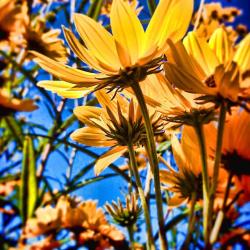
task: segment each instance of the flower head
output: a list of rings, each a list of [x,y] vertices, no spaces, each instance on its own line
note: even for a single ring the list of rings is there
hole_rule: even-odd
[[[169,199],[168,204],[171,208],[172,207],[178,206],[185,202],[189,202],[192,198],[193,193],[195,195],[197,201],[201,201],[203,197],[202,196],[202,164],[200,155],[196,153],[199,152],[199,147],[197,141],[197,137],[193,128],[188,126],[184,126],[181,141],[180,143],[176,137],[177,136],[173,136],[172,143],[172,147],[175,161],[178,167],[178,171],[174,170],[175,169],[169,167],[169,170],[161,170],[160,172],[161,182],[165,185],[167,190],[173,192],[173,196]],[[221,194],[225,184],[227,174],[222,168],[219,174],[219,178],[217,192],[219,194]],[[206,147],[215,143],[214,136],[213,138],[214,132],[213,126],[209,124],[205,126],[207,126],[207,141]],[[211,178],[213,174],[212,168],[213,161],[210,159],[208,162],[208,173]]]
[[[234,48],[226,32],[223,28],[219,28],[214,33],[208,43],[202,38],[198,37],[195,32],[190,32],[184,40],[184,45],[180,42],[174,45],[170,40],[170,50],[168,54],[168,61],[165,65],[166,76],[170,82],[182,90],[192,93],[200,94],[204,95],[204,98],[199,98],[205,102],[210,101],[219,102],[223,100],[232,105],[244,105],[245,100],[247,100],[247,90],[249,87],[249,76],[248,72],[250,68],[249,60],[250,54],[248,48],[250,44],[250,35],[248,35]]]
[[[193,0],[179,0],[175,1],[165,0],[160,1],[148,26],[145,32],[139,19],[130,4],[122,0],[114,0],[112,4],[110,17],[111,23],[112,34],[98,23],[86,15],[79,14],[75,14],[74,19],[77,30],[85,44],[83,46],[70,30],[64,28],[65,37],[72,50],[81,60],[99,73],[92,73],[72,68],[61,64],[45,56],[35,52],[33,53],[41,67],[60,79],[62,81],[48,81],[40,82],[39,86],[44,87],[66,97],[81,97],[96,88],[98,89],[109,86],[120,89],[130,86],[135,81],[139,82],[145,79],[147,75],[157,71],[162,57],[167,45],[166,41],[170,38],[175,42],[182,38],[188,28],[192,13],[193,5]]]
[[[97,175],[106,168],[110,164],[118,158],[125,152],[127,151],[127,147],[130,143],[135,146],[139,146],[145,142],[146,134],[143,118],[137,103],[132,100],[130,101],[124,97],[119,95],[111,102],[110,101],[111,96],[103,91],[98,91],[96,94],[98,100],[102,107],[102,108],[95,107],[81,106],[74,109],[75,114],[79,120],[88,126],[77,130],[71,134],[71,138],[76,141],[90,146],[103,147],[114,147],[99,158],[95,166],[95,171]],[[160,115],[156,113],[153,109],[150,109],[150,116],[155,133],[162,133],[163,125]]]
[[[127,194],[126,201],[125,207],[121,202],[119,198],[116,204],[113,200],[112,204],[106,203],[105,207],[109,214],[111,215],[115,222],[124,227],[126,227],[133,226],[137,221],[142,212],[142,208],[138,205],[138,201],[135,193],[128,195]]]

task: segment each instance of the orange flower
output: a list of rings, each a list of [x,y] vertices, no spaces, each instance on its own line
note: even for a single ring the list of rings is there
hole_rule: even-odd
[[[197,201],[202,201],[202,166],[201,159],[198,153],[199,149],[197,137],[194,128],[185,125],[182,134],[181,143],[174,135],[172,141],[172,147],[175,161],[178,167],[178,172],[169,166],[169,170],[161,170],[160,172],[161,182],[166,186],[165,188],[170,191],[173,192],[173,196],[168,200],[168,206],[173,207],[178,206],[186,202],[190,201],[193,195],[195,195]],[[227,173],[222,168],[219,177],[219,184],[217,189],[217,193],[220,194],[224,191],[224,186],[227,179]],[[210,124],[206,125],[207,129],[206,138],[206,146],[212,145],[216,142],[213,140],[214,128]],[[211,178],[212,175],[212,168],[213,162],[210,158],[208,161],[208,173]]]
[[[18,4],[17,5],[16,0],[1,0],[0,3],[0,45],[4,45],[6,41],[7,42],[15,41],[18,36],[22,35],[25,30],[25,23],[24,23],[27,16],[23,11],[24,9],[24,5],[26,4]]]
[[[37,108],[33,100],[28,99],[20,100],[22,99],[13,98],[11,97],[9,92],[7,89],[1,88],[0,89],[0,116],[5,115],[12,112],[19,111],[23,111],[28,112],[36,110]]]
[[[87,125],[86,127],[78,129],[71,134],[71,138],[77,142],[91,146],[100,147],[113,147],[109,151],[100,157],[97,161],[95,167],[95,173],[99,174],[110,164],[120,157],[123,153],[127,151],[127,147],[129,143],[133,144],[135,146],[139,146],[144,143],[146,133],[142,116],[140,109],[137,103],[132,100],[130,101],[124,97],[117,94],[115,100],[111,101],[111,95],[107,94],[103,91],[98,91],[96,94],[98,100],[102,107],[102,108],[95,107],[81,106],[74,109],[75,114],[79,120]],[[151,119],[155,133],[162,132],[163,127],[160,119],[160,115],[150,108],[149,110]]]

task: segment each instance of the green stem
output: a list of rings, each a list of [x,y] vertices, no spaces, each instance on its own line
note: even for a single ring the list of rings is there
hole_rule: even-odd
[[[207,166],[207,160],[206,147],[204,135],[203,126],[201,123],[197,123],[196,126],[194,126],[197,136],[200,149],[201,160],[202,164],[202,179],[203,197],[204,201],[203,212],[203,220],[204,234],[205,242],[209,242],[209,220],[210,220],[208,211],[209,197],[209,180]]]
[[[213,175],[212,184],[209,195],[208,213],[209,219],[210,217],[209,223],[210,221],[209,229],[211,226],[213,215],[213,210],[215,195],[217,187],[219,172],[219,167],[220,167],[223,139],[223,135],[225,122],[226,116],[226,111],[227,111],[225,103],[222,102],[221,106],[220,107],[220,111],[218,124],[218,128],[216,145],[215,158],[213,171]],[[209,244],[208,241],[207,244]]]
[[[148,7],[151,15],[153,15],[154,12],[156,8],[156,4],[155,0],[147,0]]]
[[[130,243],[131,245],[131,249],[134,250],[135,250],[134,243],[134,233],[133,226],[135,225],[131,225],[127,227],[129,236]]]
[[[195,222],[195,206],[197,199],[197,195],[194,191],[191,196],[191,206],[189,212],[189,213],[188,230],[186,238],[184,245],[182,249],[189,249],[189,245],[192,238]]]
[[[218,237],[220,230],[222,224],[225,216],[226,210],[227,201],[229,196],[230,191],[231,183],[233,176],[232,172],[231,171],[228,177],[228,180],[224,197],[223,202],[223,203],[222,207],[217,216],[216,219],[214,226],[211,232],[210,239],[210,243],[213,244],[215,243]]]
[[[135,152],[132,144],[128,144],[128,148],[130,159],[130,165],[132,169],[135,179],[136,184],[140,198],[144,214],[145,218],[147,235],[147,244],[148,250],[155,250],[155,247],[153,239],[152,228],[151,223],[150,216],[146,200],[143,189],[138,170],[135,154]]]
[[[144,97],[141,89],[138,82],[135,82],[132,86],[132,88],[139,104],[144,121],[147,137],[147,151],[153,174],[156,200],[158,219],[159,232],[160,244],[160,249],[162,250],[166,250],[168,249],[165,231],[164,228],[164,218],[162,202],[161,186],[160,185],[159,170],[157,154],[154,138],[154,135],[153,130],[148,111]]]

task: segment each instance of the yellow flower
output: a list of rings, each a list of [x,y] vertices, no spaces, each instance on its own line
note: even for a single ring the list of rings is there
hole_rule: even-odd
[[[103,5],[101,9],[101,14],[106,15],[106,16],[110,17],[111,8],[113,0],[104,0],[103,3]],[[143,8],[142,6],[138,7],[139,5],[139,4],[138,0],[123,0],[130,3],[128,4],[132,5],[131,6],[135,11],[138,16]]]
[[[170,123],[166,127],[171,128],[177,127],[183,124],[190,125],[194,125],[194,122],[207,123],[213,119],[214,119],[214,104],[210,103],[201,104],[197,104],[195,99],[200,97],[200,94],[194,94],[179,90],[173,86],[163,74],[160,73],[150,76],[140,85],[145,96],[149,104],[162,114],[162,119]]]
[[[214,33],[208,43],[203,39],[197,36],[196,32],[190,32],[184,40],[184,45],[180,42],[174,45],[170,40],[169,43],[171,48],[168,54],[168,61],[165,65],[166,76],[170,82],[179,88],[187,92],[205,95],[204,101],[210,101],[219,102],[226,99],[231,104],[242,105],[242,101],[245,97],[245,92],[250,85],[250,79],[248,73],[250,69],[250,50],[248,49],[250,45],[250,35],[247,35],[235,48],[230,41],[226,32],[223,28],[219,28]]]
[[[25,23],[24,23],[27,16],[23,11],[23,8],[25,4],[18,4],[17,5],[16,0],[1,0],[0,3],[0,46],[5,45],[6,42],[15,42],[15,45],[17,40],[16,38],[21,35],[25,30]]]
[[[84,62],[99,73],[92,73],[66,66],[59,63],[41,54],[34,52],[33,53],[37,58],[36,60],[41,67],[61,80],[62,81],[44,81],[39,83],[40,86],[55,92],[62,96],[74,98],[83,96],[95,89],[106,87],[121,89],[127,87],[137,81],[142,81],[149,74],[153,73],[159,67],[159,63],[167,45],[166,41],[170,38],[175,42],[181,39],[186,32],[191,18],[193,7],[193,0],[175,0],[177,1],[163,0],[160,1],[148,26],[145,32],[142,25],[133,9],[128,2],[121,0],[114,0],[112,6],[110,15],[112,34],[94,20],[85,15],[79,14],[75,14],[74,19],[76,27],[85,45],[85,46],[80,43],[70,30],[64,28],[65,37],[74,53]]]
[[[58,37],[60,33],[60,29],[54,29],[46,30],[45,24],[45,20],[44,20],[40,18],[37,18],[31,22],[31,20],[28,21],[26,31],[24,35],[24,45],[28,50],[32,50],[36,51],[53,59],[62,63],[66,63],[67,61],[67,51],[65,46],[63,40]]]
[[[74,113],[80,121],[86,124],[86,127],[78,129],[70,135],[72,139],[80,143],[96,147],[112,147],[109,151],[100,157],[97,161],[95,167],[95,173],[98,174],[102,172],[106,167],[122,155],[127,149],[128,144],[139,145],[143,144],[146,137],[146,134],[143,119],[138,104],[132,100],[130,101],[119,95],[116,96],[116,100],[110,101],[111,97],[103,91],[99,90],[96,94],[98,100],[102,107],[102,108],[87,106],[79,106],[74,109]],[[155,133],[162,131],[163,127],[160,119],[160,115],[156,114],[154,110],[150,109],[150,116]]]
[[[11,97],[9,92],[7,89],[1,88],[0,89],[0,116],[7,115],[12,112],[19,111],[23,111],[28,112],[36,110],[37,108],[33,100],[27,99],[19,99]]]
[[[234,30],[232,26],[228,26],[228,22],[229,23],[233,23],[235,21],[235,17],[239,16],[241,13],[241,11],[235,7],[222,7],[221,3],[215,2],[213,3],[209,3],[204,5],[199,22],[198,26],[196,30],[197,31],[197,35],[206,39],[206,40],[210,38],[215,29],[219,28],[221,26],[226,23],[227,25],[225,28],[230,34],[230,38],[232,41],[236,40],[237,36],[237,34],[236,30]],[[198,16],[198,11],[194,16],[194,18],[193,23],[196,24],[197,19],[199,15]]]
[[[61,211],[52,207],[49,205],[45,206],[47,207],[41,207],[36,210],[35,215],[37,217],[28,219],[24,229],[24,237],[27,238],[33,237],[48,233],[55,232],[60,229],[61,225]]]
[[[173,192],[173,196],[168,200],[168,206],[175,207],[180,205],[191,200],[193,194],[195,194],[197,201],[202,201],[202,164],[200,155],[196,152],[199,152],[198,140],[194,129],[189,126],[184,126],[182,134],[181,142],[180,143],[176,137],[177,136],[173,136],[172,143],[172,147],[175,161],[178,167],[178,171],[174,170],[175,169],[169,167],[169,170],[161,170],[160,172],[161,182],[166,186],[165,188],[170,191]],[[204,126],[208,128],[206,131],[206,146],[208,150],[208,145],[215,145],[215,140],[214,136],[215,128],[209,124]],[[219,178],[217,192],[221,194],[222,190],[224,190],[224,186],[227,179],[227,173],[222,168],[219,174]],[[212,169],[213,164],[213,160],[210,158],[208,161],[208,173],[211,178],[213,174]]]

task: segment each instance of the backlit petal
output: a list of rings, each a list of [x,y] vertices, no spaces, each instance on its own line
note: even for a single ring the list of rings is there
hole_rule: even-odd
[[[83,46],[70,30],[63,27],[64,34],[67,41],[72,51],[76,54],[79,59],[86,63],[91,67],[101,72],[108,73],[112,73],[116,72],[114,69],[107,64],[105,64],[102,62],[98,61],[85,46]]]
[[[121,0],[114,0],[112,5],[111,12],[110,17],[111,15],[111,22],[112,32],[116,40],[120,47],[127,51],[132,63],[133,64],[137,62],[140,52],[140,50],[144,41],[144,31],[142,25],[135,12],[128,2]]]
[[[98,128],[89,127],[86,127],[78,129],[77,130],[73,132],[70,136],[71,139],[80,143],[88,146],[101,147],[107,147],[112,146],[116,143],[114,141],[108,140],[108,139],[102,131]]]
[[[190,32],[186,38],[184,40],[184,44],[188,52],[197,62],[201,67],[208,77],[209,76],[210,76],[214,73],[215,69],[219,64],[219,60],[217,59],[216,55],[209,46],[205,39],[198,37],[195,32]]]
[[[99,80],[96,79],[96,77],[101,77],[100,75],[80,70],[64,65],[51,59],[50,58],[43,55],[32,50],[32,54],[36,57],[35,60],[43,69],[62,80],[67,82],[76,83],[74,84],[80,83],[86,87],[94,86],[94,85],[98,84]]]
[[[94,170],[95,170],[95,174],[98,175],[106,168],[112,163],[124,154],[127,150],[127,148],[126,147],[122,147],[118,146],[110,150],[106,153],[102,155],[102,156],[98,158],[97,162],[96,162]]]
[[[85,15],[79,14],[74,14],[74,20],[77,30],[84,42],[87,47],[90,51],[98,60],[102,62],[106,65],[110,65],[114,71],[118,71],[120,67],[120,64],[118,56],[116,52],[116,48],[114,39],[112,36],[102,25],[91,18]]]
[[[78,85],[70,83],[69,82],[61,81],[51,81],[47,80],[49,81],[42,81],[38,82],[38,86],[46,89],[58,94],[59,95],[65,98],[80,98],[87,95],[88,94],[92,91],[93,91],[93,87],[88,87],[72,88]]]
[[[241,71],[244,72],[248,70],[250,70],[250,35],[249,33],[240,43],[238,46],[237,50],[234,57],[234,61],[237,62],[240,67]]]
[[[230,60],[232,59],[233,51],[232,42],[231,42],[227,33],[224,28],[218,28],[212,35],[209,41],[209,45],[210,47],[215,53],[218,59],[221,64],[226,64]]]
[[[193,0],[160,0],[160,1],[155,11],[146,31],[146,37],[145,52],[149,50],[155,46],[160,47],[164,47],[168,38],[170,38],[175,42],[181,39],[185,34],[189,25],[191,18],[193,10]]]

